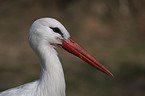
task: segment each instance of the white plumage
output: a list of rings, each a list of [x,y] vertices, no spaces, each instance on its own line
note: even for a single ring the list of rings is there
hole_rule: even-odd
[[[18,87],[7,90],[0,93],[0,96],[65,96],[65,82],[63,70],[61,64],[57,55],[57,53],[54,48],[57,44],[68,51],[70,51],[77,56],[89,63],[95,67],[94,63],[96,62],[90,59],[88,61],[84,59],[87,57],[83,55],[89,53],[79,53],[79,50],[75,49],[74,48],[77,47],[76,44],[74,44],[75,41],[70,40],[70,37],[69,33],[68,32],[62,24],[56,20],[51,18],[42,18],[37,20],[32,24],[28,36],[29,43],[34,52],[36,53],[39,58],[41,65],[41,69],[40,78],[37,80],[33,82],[26,84],[22,85]],[[106,73],[109,75],[112,75],[109,71],[100,65],[97,65],[96,67],[97,68]],[[69,45],[69,42],[73,44],[75,45],[75,47],[72,49],[65,45]],[[89,57],[89,55],[88,58],[92,58],[93,57]],[[65,41],[69,41],[68,40],[70,41],[68,42]],[[81,47],[77,48],[79,49]],[[96,63],[97,64],[98,64],[98,62]]]

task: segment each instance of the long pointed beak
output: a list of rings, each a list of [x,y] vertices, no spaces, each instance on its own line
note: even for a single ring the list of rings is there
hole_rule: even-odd
[[[85,61],[94,67],[107,74],[111,76],[113,76],[113,74],[108,70],[100,63],[91,55],[83,48],[76,42],[70,37],[67,39],[63,39],[62,42],[63,40],[63,44],[59,45],[60,46],[69,52],[78,57]]]

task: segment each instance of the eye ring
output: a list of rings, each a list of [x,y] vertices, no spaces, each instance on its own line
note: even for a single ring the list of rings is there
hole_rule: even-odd
[[[58,27],[50,27],[54,32],[60,34],[64,39],[64,35]]]

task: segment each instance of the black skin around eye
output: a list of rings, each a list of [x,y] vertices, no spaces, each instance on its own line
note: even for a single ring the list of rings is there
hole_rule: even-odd
[[[58,33],[64,38],[63,34],[59,28],[57,27],[49,27],[56,33]]]

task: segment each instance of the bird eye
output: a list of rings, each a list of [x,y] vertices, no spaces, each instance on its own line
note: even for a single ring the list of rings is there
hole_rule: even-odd
[[[49,27],[56,33],[58,33],[64,38],[63,34],[59,28],[57,27]]]

